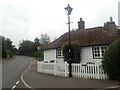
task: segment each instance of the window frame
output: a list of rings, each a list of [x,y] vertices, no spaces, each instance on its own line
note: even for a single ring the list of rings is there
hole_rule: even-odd
[[[63,58],[63,52],[61,48],[57,48],[56,51],[56,58]]]
[[[92,47],[93,59],[103,59],[103,55],[108,47],[108,45],[102,45],[102,46],[94,46]],[[99,52],[98,54],[100,54],[100,56],[95,56],[95,48],[99,48],[99,51],[98,52]],[[103,48],[104,46],[106,49]],[[103,51],[102,51],[102,48],[103,48]],[[97,51],[96,51],[97,52]],[[103,53],[104,52],[104,53]]]

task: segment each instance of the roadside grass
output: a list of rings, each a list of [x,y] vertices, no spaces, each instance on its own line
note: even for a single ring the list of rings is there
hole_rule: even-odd
[[[2,63],[2,59],[0,57],[0,65]]]
[[[6,63],[7,61],[14,60],[14,58],[17,56],[14,55],[13,57],[5,58],[0,59],[0,63]]]

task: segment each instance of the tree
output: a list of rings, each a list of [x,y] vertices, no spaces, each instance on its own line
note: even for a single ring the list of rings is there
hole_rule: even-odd
[[[0,36],[0,60],[2,57],[2,36]]]
[[[8,54],[9,52],[10,57],[14,56],[12,55],[16,53],[14,51],[15,47],[16,46],[12,45],[13,41],[12,41],[8,38],[6,40],[6,47]]]
[[[37,38],[34,40],[35,48],[34,56],[40,61],[44,60],[43,59],[43,55],[44,57],[43,53],[43,49],[51,42],[50,39],[49,35],[45,34],[41,34],[40,37],[40,39]],[[38,48],[39,46],[39,50]]]
[[[6,45],[5,38],[1,36],[2,40],[2,58],[7,58],[7,54],[6,49],[7,51]]]
[[[102,66],[104,70],[108,75],[109,78],[111,79],[120,80],[120,39],[118,40],[117,40],[111,44],[105,53],[104,57],[102,61]]]
[[[32,42],[28,40],[23,40],[19,45],[19,51],[21,55],[33,56],[34,52],[34,42]]]
[[[33,56],[37,57],[41,59],[43,59],[43,48],[50,43],[50,37],[46,34],[41,34],[41,36],[39,40],[37,36],[34,40],[34,42],[28,40],[24,40],[20,41],[19,46],[19,53],[22,55]]]
[[[40,45],[40,40],[37,38],[35,38],[34,41],[34,48],[35,52],[37,52]]]
[[[45,34],[41,34],[40,41],[41,49],[42,49],[51,42],[49,35]]]
[[[2,58],[6,58],[14,56],[13,55],[13,51],[15,47],[11,44],[14,43],[8,38],[6,38],[2,36],[0,36],[0,47],[3,47],[1,48],[2,50],[2,56],[1,54]]]
[[[41,45],[40,44],[40,40],[37,38],[35,38],[34,41],[34,46],[35,50],[34,55],[37,59],[37,60],[42,61],[43,59],[43,51],[40,49],[39,49]]]

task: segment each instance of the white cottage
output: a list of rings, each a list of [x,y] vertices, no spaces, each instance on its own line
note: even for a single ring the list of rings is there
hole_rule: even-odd
[[[115,22],[112,21],[112,18],[110,18],[110,21],[106,23],[105,23],[103,27],[97,27],[86,29],[85,28],[85,23],[82,19],[81,17],[80,20],[78,23],[78,30],[74,31],[71,31],[71,42],[75,42],[79,43],[79,44],[81,48],[81,61],[82,63],[93,62],[101,61],[105,52],[106,48],[107,50],[108,45],[109,45],[120,36],[120,32],[119,31],[116,27]],[[61,48],[63,44],[68,42],[68,33],[65,33],[65,34],[61,36],[47,46],[44,51],[44,61],[51,62],[49,61],[55,60],[60,63],[64,62],[64,60],[62,50]]]

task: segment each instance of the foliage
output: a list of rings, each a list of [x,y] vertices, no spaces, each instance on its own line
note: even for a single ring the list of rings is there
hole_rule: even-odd
[[[40,50],[34,53],[35,58],[36,57],[39,57],[42,61],[43,59],[43,51]]]
[[[37,38],[35,38],[34,43],[34,51],[37,52],[38,50],[39,45],[40,47],[40,40]]]
[[[0,49],[2,49],[1,52],[2,50],[2,55],[0,54],[2,57],[3,58],[7,58],[12,57],[15,52],[15,46],[12,45],[12,41],[8,38],[6,38],[2,36],[0,36]]]
[[[64,61],[68,61],[69,56],[70,56],[70,58],[72,59],[72,63],[79,63],[81,59],[80,56],[80,48],[78,44],[76,43],[72,43],[70,44],[70,48],[71,52],[70,55],[69,54],[69,44],[64,44],[62,47],[64,59]]]
[[[34,55],[38,61],[43,61],[44,56],[43,55],[43,51],[40,51],[40,50],[36,52],[35,51]]]
[[[40,40],[40,44],[45,45],[50,43],[51,41],[50,42],[50,37],[46,34],[41,34]]]
[[[23,40],[21,44],[20,42],[19,48],[19,51],[21,55],[33,56],[34,52],[34,43],[28,40]]]
[[[111,44],[105,53],[104,57],[102,61],[102,66],[105,72],[107,72],[108,75],[110,79],[120,80],[120,39],[118,40],[117,40]]]
[[[37,49],[39,50],[35,52],[34,55],[37,59],[39,61],[43,61],[44,56],[43,53],[43,49],[51,42],[50,39],[49,35],[45,34],[41,34],[40,37],[40,39],[36,38],[34,41],[35,45],[40,48]]]
[[[34,42],[27,40],[22,40],[24,41],[20,42],[19,47],[19,51],[20,55],[34,56],[35,57],[39,59],[39,60],[43,60],[43,51],[44,47],[50,43],[50,37],[46,34],[41,34],[40,40],[38,37],[34,39]]]
[[[43,51],[42,51],[44,47],[50,43],[50,39],[49,35],[45,34],[41,34],[41,35],[40,39],[36,38],[35,38],[34,42],[27,40],[22,40],[19,44],[19,49],[16,49],[14,45],[12,45],[13,42],[8,38],[6,38],[2,36],[0,36],[0,48],[1,52],[0,53],[0,57],[5,58],[11,57],[14,55],[12,54],[17,54],[30,56],[34,56],[39,58],[43,60]]]
[[[41,34],[40,41],[39,39],[40,43],[40,49],[44,49],[51,41],[49,35],[45,34]]]

